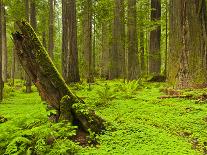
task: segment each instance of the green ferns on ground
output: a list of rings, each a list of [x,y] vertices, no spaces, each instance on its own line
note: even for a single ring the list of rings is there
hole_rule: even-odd
[[[32,94],[26,94],[21,90],[23,88],[6,86],[5,89],[12,89],[12,92],[6,90],[6,98],[0,106],[0,114],[7,118],[8,121],[0,124],[0,154],[30,154],[35,153],[40,155],[49,154],[53,155],[82,154],[90,154],[107,155],[111,154],[124,155],[122,154],[131,155],[137,154],[141,155],[152,154],[174,154],[178,155],[189,154],[203,154],[207,152],[206,143],[207,145],[207,104],[198,102],[193,100],[175,98],[167,99],[159,99],[158,97],[164,94],[158,91],[165,86],[160,83],[145,83],[141,84],[135,81],[124,83],[121,81],[99,81],[95,84],[90,86],[91,89],[88,89],[88,85],[84,83],[71,86],[78,96],[84,99],[87,105],[92,107],[100,115],[107,120],[110,124],[104,134],[100,135],[96,135],[91,134],[91,138],[96,138],[99,144],[95,147],[94,146],[82,147],[70,140],[75,133],[76,127],[70,125],[64,122],[56,123],[56,124],[48,122],[47,116],[49,112],[45,110],[46,108],[34,88]],[[202,94],[202,90],[187,90],[183,93]]]

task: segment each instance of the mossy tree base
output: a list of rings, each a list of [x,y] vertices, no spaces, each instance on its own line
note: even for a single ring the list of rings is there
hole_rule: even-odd
[[[92,131],[97,133],[102,131],[105,128],[104,123],[105,121],[100,117],[96,115],[94,111],[88,109],[84,103],[84,101],[79,98],[71,92],[62,77],[58,72],[48,54],[36,35],[29,23],[22,21],[23,22],[18,21],[16,23],[19,29],[18,31],[12,34],[14,43],[16,48],[17,55],[19,59],[22,66],[33,82],[37,88],[39,92],[41,97],[48,103],[50,107],[54,108],[57,112],[55,119],[56,121],[63,120],[67,120],[72,122],[72,123],[77,125],[86,131],[89,129]]]

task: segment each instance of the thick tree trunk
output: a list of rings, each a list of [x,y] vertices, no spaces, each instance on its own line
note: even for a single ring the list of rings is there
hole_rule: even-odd
[[[111,59],[110,62],[110,70],[109,79],[124,78],[125,78],[126,70],[125,51],[125,21],[124,23],[125,18],[124,1],[122,0],[114,0],[114,17],[112,27],[112,46],[110,54]]]
[[[109,44],[110,39],[109,38],[110,34],[109,25],[107,22],[108,21],[104,21],[102,24],[102,42],[101,57],[101,64],[100,62],[101,74],[100,72],[101,77],[108,79],[109,75],[109,52],[110,48],[109,46],[110,42]]]
[[[84,72],[86,76],[87,80],[88,83],[92,83],[94,82],[93,69],[93,65],[92,42],[92,0],[87,0],[84,2],[83,11],[83,19],[82,23],[83,33],[83,47],[84,65]]]
[[[135,80],[139,78],[141,71],[141,67],[139,61],[138,48],[137,41],[138,43],[137,38],[136,15],[136,0],[128,0],[128,24],[127,22],[128,30],[128,75],[127,79],[130,80]]]
[[[207,73],[206,70],[207,66],[206,61],[207,52],[206,48],[207,42],[207,33],[206,28],[207,30],[206,17],[206,5],[205,0],[196,0],[198,1],[190,0],[171,0],[169,10],[170,8],[170,27],[169,42],[170,46],[169,50],[168,73],[168,81],[173,84],[178,88],[184,88],[201,86],[201,85],[205,86],[206,82],[206,77]]]
[[[159,75],[161,71],[161,56],[160,49],[161,31],[161,27],[159,24],[156,29],[150,32],[150,36],[149,53],[149,73],[153,75]],[[160,20],[161,14],[161,4],[160,0],[151,0],[151,21],[156,21]]]
[[[2,77],[4,82],[7,82],[7,67],[8,63],[7,50],[7,42],[6,27],[6,15],[5,4],[2,9],[3,9],[2,11],[3,15],[2,18],[3,16],[2,21],[2,75],[3,75]]]
[[[95,112],[91,110],[88,110],[84,102],[71,92],[63,79],[55,67],[52,61],[37,37],[34,31],[28,23],[24,22],[17,22],[18,28],[19,26],[20,32],[13,33],[13,39],[17,52],[18,57],[23,67],[26,72],[31,78],[33,82],[37,88],[41,96],[49,105],[54,108],[57,112],[55,119],[56,121],[61,120],[68,120],[77,125],[78,125],[86,131],[90,128],[93,132],[100,132],[104,127],[104,120],[95,114]]]
[[[77,29],[76,10],[76,1],[74,0],[69,1],[65,0],[62,0],[62,22],[63,20],[62,28],[63,32],[62,39],[62,73],[64,78],[67,83],[79,82],[80,81],[79,68],[78,57],[77,38]]]
[[[34,20],[35,16],[34,18],[33,15],[35,15],[34,12],[35,9],[31,7],[35,7],[33,3],[33,6],[30,1],[31,0],[25,0],[25,16],[27,21],[30,22],[31,22],[31,18]],[[26,74],[25,73],[25,78],[26,82],[25,83],[26,89],[26,93],[30,93],[32,92],[31,87],[32,84],[31,81],[30,77]],[[33,20],[33,25],[34,23],[34,22]],[[31,14],[29,13],[31,12]],[[30,10],[31,8],[31,11]]]
[[[2,10],[3,4],[2,0],[0,0],[0,101],[2,101],[3,97],[3,87],[2,72],[2,52],[3,54],[2,49],[2,41],[3,43],[2,38],[2,18],[3,20],[2,14],[3,16]]]

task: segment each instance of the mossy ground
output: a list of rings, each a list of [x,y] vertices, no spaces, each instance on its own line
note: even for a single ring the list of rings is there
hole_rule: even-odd
[[[47,113],[45,109],[45,105],[42,103],[37,91],[33,88],[34,92],[30,94],[25,94],[19,86],[14,88],[6,86],[6,98],[0,105],[0,114],[7,118],[7,122],[0,124],[0,154],[7,153],[13,154],[17,153],[21,154],[25,151],[28,153],[34,151],[38,154],[69,154],[68,152],[75,154],[124,154],[128,155],[169,154],[174,154],[178,155],[189,154],[205,154],[207,142],[207,104],[204,102],[200,103],[194,100],[182,99],[157,99],[164,94],[159,91],[166,85],[161,83],[145,83],[135,82],[124,83],[121,81],[113,81],[109,82],[103,81],[99,81],[90,87],[86,84],[78,84],[71,86],[74,92],[96,111],[100,115],[110,123],[106,132],[102,135],[96,137],[99,143],[96,147],[80,147],[66,139],[74,134],[74,129],[62,124],[52,124],[47,121]],[[52,137],[52,143],[48,143],[48,137]],[[206,90],[196,90],[195,93],[201,92]],[[18,151],[22,149],[24,151]]]

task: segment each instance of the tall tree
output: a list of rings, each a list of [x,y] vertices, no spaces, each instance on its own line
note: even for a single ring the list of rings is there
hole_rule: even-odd
[[[160,24],[157,24],[155,29],[150,32],[150,36],[149,53],[149,73],[153,75],[159,75],[161,71],[161,55],[160,48],[161,32],[161,28]],[[151,21],[152,21],[156,22],[160,20],[161,16],[161,4],[160,0],[151,0]]]
[[[2,14],[3,16],[2,9],[3,11],[2,7],[3,9],[3,4],[2,0],[0,0],[0,46],[1,44],[0,49],[0,101],[2,101],[3,97],[3,87],[2,72],[2,41],[3,43],[2,38],[2,18],[3,20]]]
[[[30,22],[31,22],[31,18],[35,18],[31,16],[35,15],[34,14],[34,10],[35,12],[34,8],[31,7],[34,7],[33,0],[32,1],[31,3],[30,0],[25,0],[25,16],[27,21]],[[26,84],[26,93],[30,93],[32,91],[31,88],[32,83],[30,78],[26,73],[25,77],[26,81],[25,86]],[[33,24],[32,26],[34,26],[34,24],[35,23],[30,23]],[[35,30],[35,27],[34,28]]]
[[[110,70],[109,79],[121,78],[125,78],[126,71],[125,52],[125,20],[124,1],[122,0],[114,0],[114,18],[112,31],[112,48],[110,53],[111,61],[110,66]]]
[[[66,1],[68,0],[62,0],[62,18],[63,22],[62,27],[63,25],[62,46],[62,68],[63,76],[67,83],[75,82],[79,82],[80,81],[79,70],[78,57],[77,38],[77,29],[76,10],[76,1],[74,0]]]
[[[86,76],[88,84],[89,83],[94,82],[94,77],[93,72],[94,74],[93,67],[93,62],[92,39],[92,0],[85,0],[83,4],[82,21],[82,25],[83,31],[82,29],[83,37],[83,46],[84,64],[84,72]]]
[[[49,0],[49,34],[48,47],[48,51],[51,58],[53,59],[54,55],[53,56],[54,46],[54,0]]]
[[[7,67],[8,63],[7,48],[7,42],[6,27],[6,13],[5,6],[3,3],[2,12],[2,77],[4,82],[7,82]]]
[[[128,28],[128,75],[127,79],[130,80],[134,80],[139,78],[141,71],[141,67],[139,61],[137,37],[137,29],[136,22],[137,24],[136,17],[136,0],[128,0],[128,20],[127,24]]]
[[[169,59],[168,64],[168,81],[174,85],[179,88],[196,87],[205,86],[206,80],[206,69],[207,65],[206,60],[207,33],[206,16],[206,5],[205,0],[196,0],[198,1],[190,0],[170,0],[170,8],[169,6],[170,14],[170,29],[169,40],[170,38],[169,45],[169,51],[168,55]]]

